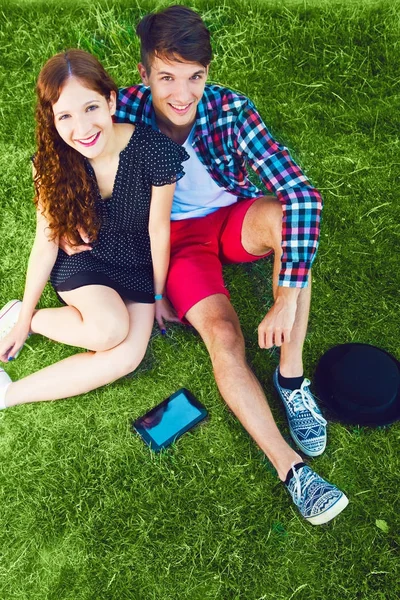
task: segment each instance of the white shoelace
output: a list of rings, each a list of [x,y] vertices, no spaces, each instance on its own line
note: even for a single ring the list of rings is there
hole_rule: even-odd
[[[301,501],[302,493],[300,478],[300,477],[299,473],[294,469],[295,462],[293,462],[291,466],[295,483],[294,495],[293,500],[298,507]],[[312,478],[311,476],[304,486],[303,491],[304,492],[309,486],[312,482]]]
[[[299,389],[293,391],[288,398],[288,402],[292,404],[294,412],[298,412],[304,409],[304,406],[309,410],[315,420],[323,426],[327,426],[327,422],[321,414],[316,411],[316,405],[312,397],[305,388],[310,385],[310,381],[305,378]],[[301,397],[296,397],[299,393]]]

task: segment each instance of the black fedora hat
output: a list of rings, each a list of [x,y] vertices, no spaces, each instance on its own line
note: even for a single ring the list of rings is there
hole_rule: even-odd
[[[389,353],[377,347],[368,344],[356,343],[345,343],[331,348],[322,356],[317,365],[314,378],[314,383],[317,395],[323,405],[338,420],[345,423],[373,426],[381,426],[388,425],[400,419],[400,362]]]

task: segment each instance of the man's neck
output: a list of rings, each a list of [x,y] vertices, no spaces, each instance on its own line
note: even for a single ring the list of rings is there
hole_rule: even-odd
[[[170,122],[159,119],[156,114],[156,121],[160,131],[166,135],[170,138],[175,142],[181,145],[185,142],[189,135],[192,129],[195,122],[194,121],[187,125],[181,126],[177,126]]]

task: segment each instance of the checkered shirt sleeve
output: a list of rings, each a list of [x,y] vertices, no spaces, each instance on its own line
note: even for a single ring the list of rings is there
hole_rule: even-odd
[[[283,211],[281,270],[279,276],[279,285],[286,287],[305,287],[308,283],[308,273],[315,257],[318,245],[322,203],[321,195],[309,182],[286,148],[273,139],[251,101],[247,101],[237,118],[233,133],[233,141],[236,151],[251,167],[259,176],[269,192],[274,193],[281,203]]]
[[[127,88],[120,88],[119,90],[117,106],[114,118],[114,122],[142,122],[147,125],[151,125],[151,104],[149,100],[150,90],[143,86],[139,85],[135,85]]]

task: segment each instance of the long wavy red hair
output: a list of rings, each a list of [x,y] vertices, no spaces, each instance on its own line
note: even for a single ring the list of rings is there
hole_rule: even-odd
[[[118,87],[97,59],[89,53],[78,49],[72,49],[63,53],[59,53],[48,60],[39,74],[36,89],[37,96],[36,115],[36,134],[37,150],[34,157],[34,165],[36,173],[34,180],[35,190],[35,204],[48,219],[52,238],[65,237],[73,246],[82,243],[77,228],[83,228],[91,240],[96,239],[100,225],[95,203],[94,184],[85,166],[84,156],[66,144],[59,135],[54,124],[53,106],[59,98],[64,85],[69,78],[76,77],[82,85],[102,95],[108,100],[112,91],[118,94]]]

